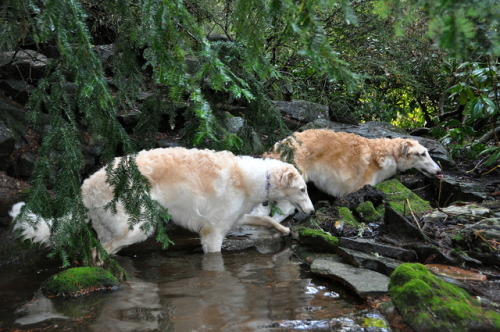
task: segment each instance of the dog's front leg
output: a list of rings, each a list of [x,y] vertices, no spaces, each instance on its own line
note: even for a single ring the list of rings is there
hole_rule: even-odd
[[[289,228],[283,226],[272,218],[267,216],[258,216],[250,214],[246,214],[238,221],[238,225],[245,225],[264,226],[270,228],[274,228],[283,234],[287,236],[290,232]]]
[[[227,232],[223,232],[223,231],[213,226],[204,226],[200,232],[201,242],[204,253],[212,253],[221,251],[222,244],[224,239]]]

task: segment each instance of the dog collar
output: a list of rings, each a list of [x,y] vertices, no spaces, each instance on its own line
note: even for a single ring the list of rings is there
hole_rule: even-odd
[[[264,206],[267,206],[269,203],[269,194],[271,184],[270,183],[270,173],[268,172],[266,172],[266,183],[265,187],[266,193],[266,201],[264,202],[263,203]]]

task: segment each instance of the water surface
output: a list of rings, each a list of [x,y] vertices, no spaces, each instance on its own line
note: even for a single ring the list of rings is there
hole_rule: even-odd
[[[289,249],[274,253],[260,253],[254,250],[205,255],[200,253],[173,251],[143,253],[138,256],[119,256],[118,260],[130,274],[130,279],[113,292],[101,293],[70,300],[48,299],[37,290],[43,280],[59,270],[57,266],[42,266],[38,264],[18,266],[14,265],[0,268],[1,295],[0,304],[0,331],[19,330],[140,331],[219,331],[314,330],[328,328],[326,321],[333,318],[347,317],[359,311],[356,301],[344,293],[341,287],[336,286],[327,280],[317,279],[294,259]]]

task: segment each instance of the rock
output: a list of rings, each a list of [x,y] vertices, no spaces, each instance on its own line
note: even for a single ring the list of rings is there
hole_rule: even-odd
[[[448,175],[445,174],[440,185],[441,194],[440,195],[441,199],[440,204],[445,205],[448,203],[458,201],[471,201],[480,202],[484,200],[491,199],[491,197],[487,191],[483,183],[469,179],[465,181],[457,177]]]
[[[389,278],[383,274],[370,270],[362,268],[358,268],[348,264],[340,263],[330,259],[322,258],[318,258],[313,261],[311,265],[311,272],[333,279],[346,285],[359,296],[363,298],[374,295],[378,295],[386,293],[388,289],[388,284]]]
[[[25,111],[18,105],[17,105],[8,99],[0,97],[0,121],[2,121],[8,129],[10,134],[14,136],[18,144],[22,143],[21,142],[22,138],[26,136],[28,121]]]
[[[382,316],[376,311],[363,311],[361,312],[338,318],[317,320],[283,320],[269,324],[264,326],[265,330],[274,331],[272,330],[281,331],[349,331],[353,332],[357,331],[384,332],[390,331],[390,325],[383,316]]]
[[[11,130],[6,126],[4,122],[0,120],[0,171],[6,171],[10,165],[9,158],[15,148],[15,138]]]
[[[345,248],[339,246],[336,251],[339,256],[346,262],[356,267],[361,267],[381,273],[385,275],[389,275],[401,264],[399,261],[372,253],[366,253],[361,251]]]
[[[19,155],[16,162],[15,169],[16,176],[20,177],[25,179],[30,177],[35,167],[37,160],[37,156],[36,156],[31,152],[24,152]]]
[[[406,247],[407,248],[414,250],[416,254],[420,261],[427,263],[455,264],[459,264],[458,259],[448,254],[448,250],[443,250],[437,246],[433,244],[421,243],[413,244],[407,244]]]
[[[343,222],[355,227],[360,225],[358,221],[349,208],[345,207],[341,206],[343,207],[337,207],[337,212],[340,218]]]
[[[390,179],[375,185],[375,188],[379,190],[385,194],[385,200],[395,211],[404,216],[414,216],[419,217],[433,210],[432,209],[431,205],[403,185],[396,179]]]
[[[245,226],[240,226],[231,230],[227,235],[223,242],[222,247],[222,251],[238,251],[250,248],[254,248],[261,253],[270,253],[279,251],[283,246],[283,236],[274,230],[261,227]]]
[[[117,289],[119,282],[109,271],[96,267],[77,267],[65,270],[57,274],[52,276],[43,283],[41,287],[43,293],[48,296],[55,296],[67,298],[77,297],[98,291],[109,290],[113,290]]]
[[[98,45],[94,46],[94,51],[96,52],[107,71],[110,71],[112,68],[111,60],[114,54],[115,50],[114,44],[105,44],[101,45]]]
[[[384,214],[384,229],[386,232],[406,240],[426,240],[425,235],[415,226],[409,222],[404,216],[400,214],[396,211],[390,206],[386,204]]]
[[[397,259],[403,261],[411,261],[417,259],[414,251],[409,250],[398,247],[388,245],[375,242],[371,240],[344,238],[340,238],[339,246],[346,248],[364,252],[372,254],[372,253],[376,253],[383,256],[392,258]]]
[[[29,79],[27,80],[42,78],[45,74],[45,70],[50,60],[44,55],[33,50],[25,49],[27,50],[23,50],[4,52],[0,54],[0,77],[8,77],[18,79]]]
[[[476,217],[490,215],[490,209],[473,204],[467,204],[465,205],[453,205],[435,210],[423,216],[422,219],[425,222],[435,222],[455,217],[466,216]],[[475,222],[478,220],[473,220],[475,219],[471,217],[470,222]]]
[[[292,100],[291,102],[285,101],[274,101],[274,106],[282,113],[287,115],[293,119],[298,120],[302,122],[311,122],[320,119],[327,120],[329,117],[329,110],[328,106],[323,105],[307,101],[301,100]]]
[[[6,96],[10,97],[17,102],[22,104],[26,104],[30,95],[34,89],[34,87],[23,80],[3,79],[5,80],[0,80],[0,90],[4,92]]]
[[[440,264],[426,264],[425,267],[430,271],[440,276],[457,280],[464,281],[486,281],[487,279],[486,275],[459,268],[458,267]]]
[[[479,261],[483,264],[487,266],[496,266],[496,267],[500,266],[500,253],[484,253],[473,251],[466,252],[470,257]],[[499,237],[495,238],[498,239]]]
[[[347,207],[351,210],[355,210],[359,205],[365,202],[372,202],[373,205],[376,206],[383,204],[386,195],[379,190],[370,185],[366,185],[360,189],[355,192],[339,197],[334,201],[334,205],[339,206]]]
[[[358,205],[355,209],[355,211],[361,220],[367,223],[380,221],[379,220],[384,216],[376,209],[371,201],[366,201]]]
[[[335,252],[339,242],[338,238],[322,230],[303,227],[298,228],[300,229],[294,230],[293,234],[297,233],[296,237],[302,244],[312,248],[316,251],[321,252]]]
[[[427,270],[424,265],[407,263],[399,266],[390,277],[389,293],[397,309],[403,317],[404,321],[416,331],[491,331],[500,329],[500,314],[491,310],[483,309],[479,300],[471,296],[464,290],[454,285],[447,283]]]
[[[243,126],[244,126],[245,120],[241,117],[237,116],[233,116],[227,112],[226,116],[227,115],[224,119],[226,128],[228,132],[238,134]]]
[[[315,259],[322,258],[326,258],[330,260],[336,261],[341,263],[344,262],[342,258],[335,254],[329,253],[321,253],[314,251],[307,247],[300,245],[292,245],[291,248],[295,257],[297,258],[302,262],[310,266]]]

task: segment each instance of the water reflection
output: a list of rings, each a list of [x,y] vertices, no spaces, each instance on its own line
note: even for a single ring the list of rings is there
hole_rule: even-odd
[[[205,255],[198,253],[161,252],[146,254],[141,258],[120,257],[119,262],[129,273],[131,278],[115,292],[98,294],[71,300],[47,299],[40,294],[16,313],[16,327],[27,328],[40,327],[43,319],[45,325],[57,323],[58,328],[73,326],[77,323],[83,330],[100,331],[243,331],[261,330],[265,327],[286,327],[286,322],[303,321],[320,321],[328,319],[343,317],[357,311],[353,303],[347,301],[327,281],[313,279],[290,259],[292,254],[288,249],[274,254],[264,254],[251,251]]]
[[[19,308],[16,313],[22,316],[15,321],[15,322],[22,325],[26,325],[33,324],[47,320],[57,318],[64,319],[68,318],[56,310],[52,301],[44,296],[39,290],[35,295],[34,300],[28,302]]]
[[[305,278],[302,274],[300,266],[290,260],[291,253],[287,250],[276,254],[255,254],[241,253],[198,255],[192,255],[178,260],[152,258],[143,262],[139,270],[140,277],[146,280],[154,280],[158,283],[159,291],[163,306],[172,308],[169,319],[175,331],[208,330],[227,330],[252,331],[274,321],[284,320],[329,318],[338,317],[354,310],[353,306],[341,300],[335,301],[326,285],[317,286],[318,292],[312,293],[307,291],[312,287],[316,287],[310,278]],[[331,296],[324,296],[327,292]],[[182,271],[182,277],[178,274]]]

